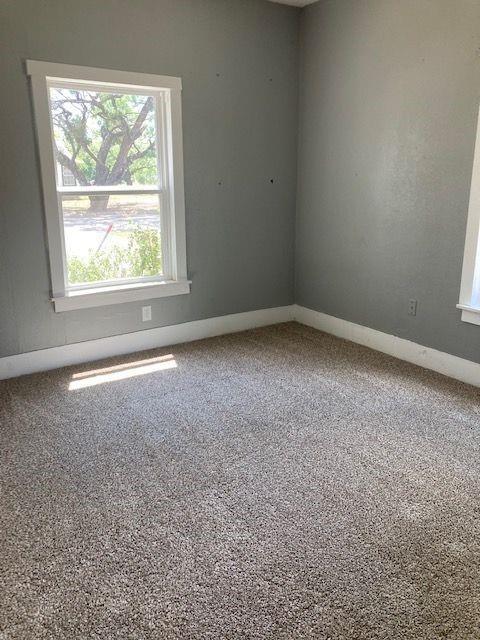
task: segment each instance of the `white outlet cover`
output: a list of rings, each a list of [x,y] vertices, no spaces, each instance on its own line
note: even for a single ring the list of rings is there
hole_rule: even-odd
[[[149,321],[152,319],[152,315],[151,306],[146,306],[142,307],[142,321],[144,322]]]

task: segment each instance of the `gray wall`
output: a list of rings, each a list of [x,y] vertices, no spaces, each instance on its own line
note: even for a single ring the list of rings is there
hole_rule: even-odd
[[[480,84],[480,3],[476,0],[323,0],[301,11],[261,0],[47,0],[3,0],[0,6],[0,70],[2,81],[0,120],[0,356],[158,326],[293,302],[295,181],[296,177],[298,17],[300,21],[300,125],[296,243],[296,300],[299,304],[480,362],[480,329],[459,321],[458,298]],[[153,323],[140,322],[140,302],[55,315],[49,300],[49,280],[42,205],[29,90],[22,62],[28,58],[66,63],[183,76],[183,95],[188,267],[193,283],[191,295],[152,301]],[[420,301],[416,318],[406,314],[410,297]]]
[[[480,327],[460,322],[460,312],[454,307],[458,301],[480,86],[480,2],[476,0],[322,0],[301,13],[300,122],[296,255],[296,296],[298,304],[480,362]],[[418,298],[417,317],[407,315],[408,298]]]
[[[2,80],[0,119],[0,356],[115,334],[209,317],[292,303],[297,129],[297,91],[298,9],[257,0],[2,0],[0,7],[0,76]],[[29,90],[23,64],[26,58],[176,76],[183,77],[184,142],[188,268],[193,284],[190,295],[152,301],[153,323],[141,323],[140,302],[55,315],[49,300],[50,288],[44,230],[44,221]]]

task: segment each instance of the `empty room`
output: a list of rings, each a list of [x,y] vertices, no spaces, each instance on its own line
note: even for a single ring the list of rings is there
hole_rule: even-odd
[[[480,0],[0,0],[0,523],[0,640],[480,640]]]

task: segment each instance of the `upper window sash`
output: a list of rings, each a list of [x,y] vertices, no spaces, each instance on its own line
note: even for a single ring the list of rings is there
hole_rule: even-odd
[[[82,91],[93,94],[103,93],[119,95],[135,95],[153,98],[153,115],[155,123],[155,151],[157,162],[157,183],[132,185],[124,185],[135,187],[154,187],[158,190],[167,188],[168,168],[168,150],[165,146],[166,142],[164,128],[166,124],[166,115],[168,96],[168,90],[153,87],[148,90],[130,89],[125,86],[121,87],[110,83],[91,83],[84,81],[66,81],[56,78],[46,77],[47,84],[52,142],[52,149],[55,158],[54,142],[55,136],[55,123],[53,119],[53,112],[52,91],[66,89],[73,91],[78,91],[80,86]],[[119,184],[100,185],[106,189],[123,186]],[[84,185],[83,190],[94,188],[90,185]],[[63,186],[58,183],[58,171],[57,175],[57,190]],[[75,185],[80,188],[83,185]]]

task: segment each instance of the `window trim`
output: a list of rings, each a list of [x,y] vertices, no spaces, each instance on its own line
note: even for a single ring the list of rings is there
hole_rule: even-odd
[[[56,312],[60,312],[121,303],[185,294],[190,293],[190,280],[158,281],[131,282],[119,285],[115,285],[86,289],[70,290],[63,296],[53,298]]]
[[[459,304],[457,306],[462,312],[461,319],[465,322],[480,325],[480,111],[479,111],[476,134],[468,213],[463,263]]]
[[[190,293],[190,282],[187,278],[186,249],[181,91],[182,87],[181,78],[61,64],[28,60],[26,64],[27,75],[31,78],[36,131],[40,161],[49,253],[52,295],[55,311],[62,311],[186,293]],[[165,104],[156,118],[164,118],[158,135],[166,137],[162,140],[168,160],[162,182],[168,183],[169,188],[162,191],[164,205],[167,211],[162,220],[167,231],[164,239],[169,245],[167,253],[170,257],[169,273],[164,277],[143,279],[112,283],[89,283],[80,287],[66,287],[66,264],[62,215],[58,200],[58,193],[78,191],[78,187],[56,188],[56,167],[52,151],[53,133],[51,123],[49,100],[49,85],[56,82],[93,85],[140,93],[157,92],[161,91]],[[108,188],[109,193],[116,191],[123,193],[139,191],[143,193],[153,189],[138,186],[125,189],[117,187]],[[101,187],[94,192],[101,193]],[[154,190],[160,192],[160,186]]]

